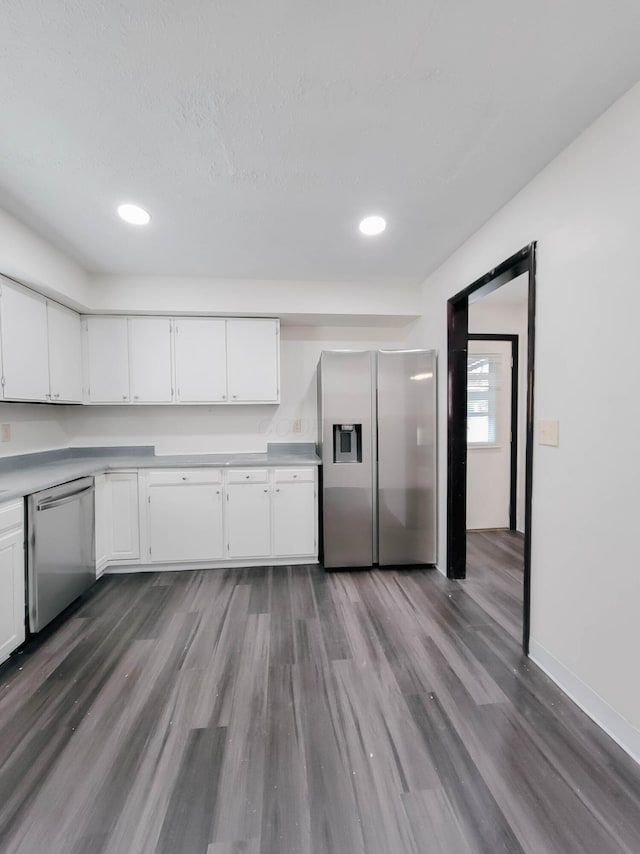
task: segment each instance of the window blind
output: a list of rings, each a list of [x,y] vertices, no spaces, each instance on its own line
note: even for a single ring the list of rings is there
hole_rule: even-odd
[[[486,445],[496,444],[498,440],[497,431],[497,408],[499,385],[499,379],[501,375],[502,355],[489,353],[483,354],[468,354],[467,385],[467,444]]]

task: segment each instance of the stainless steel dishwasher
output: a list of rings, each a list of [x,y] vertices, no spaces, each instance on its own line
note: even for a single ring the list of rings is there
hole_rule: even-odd
[[[38,632],[95,582],[94,529],[94,477],[85,477],[30,495],[27,504],[28,534],[27,584],[28,592],[28,627],[31,632]]]

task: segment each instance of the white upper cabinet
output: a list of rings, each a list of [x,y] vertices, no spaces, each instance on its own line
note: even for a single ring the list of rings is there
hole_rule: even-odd
[[[79,314],[52,302],[47,303],[49,377],[51,401],[58,403],[80,403],[82,399],[82,353],[81,322]]]
[[[226,321],[218,318],[175,318],[175,361],[177,402],[184,403],[226,402],[227,394]]]
[[[0,276],[0,353],[2,373],[0,399],[62,403],[107,404],[234,404],[279,403],[279,320],[271,318],[170,317],[81,315]]]
[[[228,319],[227,324],[227,368],[228,394],[230,402],[270,402],[277,403],[279,399],[279,321],[275,319]]]
[[[47,331],[47,304],[44,298],[32,292],[2,281],[0,291],[0,323],[2,356],[3,398],[9,400],[46,401],[50,400]]]
[[[170,403],[173,399],[173,389],[171,347],[171,321],[167,318],[141,317],[130,317],[128,321],[130,382],[131,401],[135,403]]]
[[[86,403],[127,403],[130,398],[129,375],[128,326],[126,317],[88,316],[86,320],[85,372],[87,390]]]

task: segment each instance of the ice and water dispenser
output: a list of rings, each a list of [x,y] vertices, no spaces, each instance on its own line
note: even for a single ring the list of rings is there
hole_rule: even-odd
[[[333,463],[362,463],[362,424],[333,424]]]

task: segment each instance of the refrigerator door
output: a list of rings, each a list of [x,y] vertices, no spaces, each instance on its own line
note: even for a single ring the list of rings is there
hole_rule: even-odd
[[[377,358],[378,439],[378,488],[379,565],[435,564],[436,558],[436,351],[378,351]]]
[[[372,566],[374,560],[374,509],[373,476],[374,431],[373,354],[369,352],[325,351],[321,356],[318,370],[319,422],[319,453],[322,459],[323,495],[322,507],[323,523],[323,564],[327,568]]]

